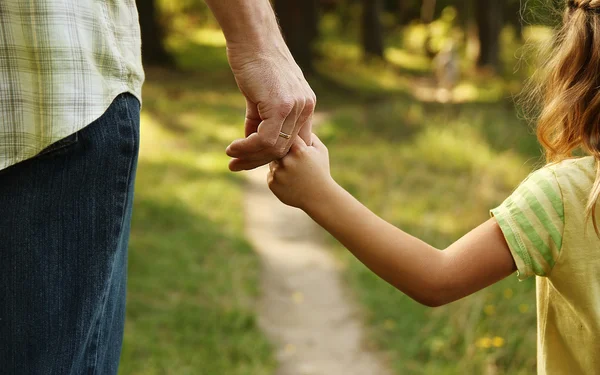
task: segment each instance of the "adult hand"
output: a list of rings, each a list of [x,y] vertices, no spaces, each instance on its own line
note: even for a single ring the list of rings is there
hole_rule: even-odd
[[[237,83],[247,102],[245,126],[245,138],[234,141],[227,149],[227,155],[233,158],[228,167],[233,171],[250,170],[281,158],[287,154],[297,135],[310,145],[312,130],[312,118],[316,104],[316,97],[282,39],[279,43],[259,48],[247,45],[228,45],[228,58]],[[280,133],[288,134],[288,138]]]

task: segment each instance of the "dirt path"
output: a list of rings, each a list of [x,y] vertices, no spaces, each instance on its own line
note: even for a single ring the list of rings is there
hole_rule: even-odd
[[[356,309],[348,299],[340,280],[336,261],[322,244],[322,231],[302,211],[283,206],[271,193],[266,184],[266,167],[249,173],[245,201],[247,235],[262,259],[262,299],[260,304],[259,319],[261,326],[275,345],[279,368],[275,375],[386,375],[390,373],[381,359],[366,348],[363,329]]]

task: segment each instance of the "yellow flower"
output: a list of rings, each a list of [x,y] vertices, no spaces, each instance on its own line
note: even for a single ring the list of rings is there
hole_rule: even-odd
[[[504,294],[505,299],[510,299],[513,295],[513,290],[509,288],[508,288],[506,289],[505,289],[503,294]]]
[[[431,347],[432,351],[436,352],[440,352],[445,346],[445,342],[444,340],[439,338],[434,338],[431,343]]]
[[[296,346],[293,344],[286,344],[284,348],[284,352],[287,354],[294,354],[296,351]]]
[[[519,307],[519,311],[522,313],[527,313],[529,309],[529,305],[525,304],[520,304]]]
[[[501,337],[497,336],[492,339],[492,345],[495,347],[499,348],[505,345],[505,340]]]
[[[395,326],[396,328],[396,324],[393,320],[389,319],[386,319],[384,323],[384,329],[389,331],[394,330]]]
[[[486,336],[477,340],[476,345],[477,347],[482,348],[486,348],[486,349],[491,347],[493,343],[492,339]]]
[[[292,300],[293,300],[295,304],[302,304],[304,301],[304,297],[303,293],[299,292],[296,292],[292,294]]]
[[[495,306],[490,304],[491,305],[486,305],[484,309],[485,314],[490,315],[494,315],[496,311]]]

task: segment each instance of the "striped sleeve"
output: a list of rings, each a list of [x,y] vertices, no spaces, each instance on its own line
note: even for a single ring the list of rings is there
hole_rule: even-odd
[[[560,253],[563,239],[564,219],[564,209],[561,191],[554,171],[547,167],[533,173],[498,207],[490,211],[497,221],[503,233],[517,266],[519,279],[524,280],[534,275],[541,276],[548,276],[552,270]]]

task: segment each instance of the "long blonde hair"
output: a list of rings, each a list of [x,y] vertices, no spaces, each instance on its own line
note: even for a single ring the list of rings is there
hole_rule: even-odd
[[[600,232],[596,222],[596,204],[600,195],[600,0],[571,0],[567,2],[562,25],[556,36],[551,55],[545,62],[541,71],[544,78],[538,87],[537,96],[541,102],[541,111],[537,120],[537,137],[545,150],[546,162],[558,162],[573,157],[576,150],[582,150],[596,158],[596,176],[586,208],[586,217],[592,219],[596,233],[600,236]]]

